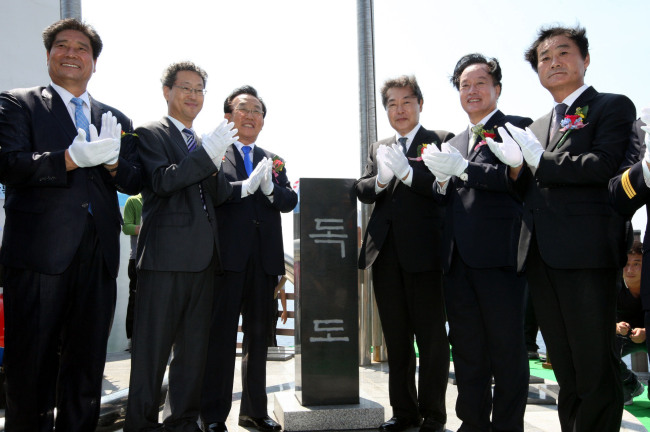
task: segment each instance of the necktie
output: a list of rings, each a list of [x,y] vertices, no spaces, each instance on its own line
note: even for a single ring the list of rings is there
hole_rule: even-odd
[[[187,145],[189,153],[190,152],[194,151],[196,148],[196,140],[193,131],[187,128],[183,128],[183,132],[186,136],[187,140]]]
[[[195,150],[197,146],[196,140],[194,134],[193,130],[184,127],[183,132],[187,139],[187,146],[189,153]],[[201,200],[206,214],[208,214],[204,196],[201,183],[198,183]]]
[[[252,162],[250,158],[250,153],[251,149],[249,146],[245,145],[241,147],[244,154],[244,165],[247,175],[250,175],[253,170],[253,166]]]
[[[403,150],[404,154],[408,153],[407,152],[406,146],[407,138],[405,137],[400,137],[398,140]]]
[[[75,97],[70,100],[75,106],[75,119],[76,127],[83,129],[86,133],[86,140],[90,142],[89,126],[89,122],[85,115],[83,111],[83,100]]]
[[[480,135],[480,133],[483,129],[484,128],[484,124],[480,123],[471,128],[472,134],[471,140],[469,144],[469,151],[471,152],[472,148]]]
[[[561,104],[556,105],[554,109],[554,113],[552,125],[551,130],[551,137],[553,137],[558,131],[560,127],[561,122],[564,118],[568,106],[563,103],[559,103]]]

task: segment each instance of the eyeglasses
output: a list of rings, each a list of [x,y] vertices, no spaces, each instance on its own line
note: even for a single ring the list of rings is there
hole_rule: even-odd
[[[193,93],[199,96],[203,96],[207,93],[207,89],[196,89],[188,87],[176,85],[173,85],[173,87],[179,88],[182,93],[182,94],[189,95]]]
[[[236,108],[235,107],[235,111],[237,111],[245,115],[248,114],[258,117],[263,116],[263,112],[256,109]]]

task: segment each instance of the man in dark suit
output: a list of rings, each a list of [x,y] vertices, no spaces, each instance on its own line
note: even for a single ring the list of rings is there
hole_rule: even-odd
[[[137,264],[138,274],[132,347],[130,390],[124,431],[128,432],[145,430],[200,431],[198,424],[202,380],[205,363],[216,272],[221,272],[216,217],[213,207],[230,193],[230,187],[220,168],[225,149],[235,140],[236,129],[224,122],[200,141],[196,137],[191,125],[203,106],[207,73],[190,61],[169,65],[162,77],[163,93],[168,105],[168,116],[135,129],[140,139],[139,153],[144,172],[142,223],[137,246]],[[163,425],[158,422],[161,385],[170,353],[172,357],[169,369],[169,386]]]
[[[607,186],[609,179],[616,174],[628,148],[631,127],[635,117],[635,107],[629,99],[621,95],[600,93],[583,82],[590,60],[585,29],[554,27],[541,30],[537,39],[527,51],[526,58],[537,73],[541,83],[553,96],[555,108],[532,124],[526,131],[508,124],[508,129],[521,148],[527,166],[518,181],[525,189],[523,223],[517,268],[525,270],[538,320],[552,360],[554,371],[561,388],[558,403],[559,417],[563,431],[619,431],[622,415],[623,397],[614,345],[615,328],[616,282],[626,258],[625,221],[609,206]]]
[[[393,417],[378,428],[383,431],[400,431],[419,424],[424,416],[421,432],[443,431],[446,420],[445,397],[449,366],[449,347],[446,332],[442,288],[442,265],[439,252],[444,208],[433,200],[434,177],[421,160],[421,152],[425,145],[438,145],[454,136],[446,131],[429,131],[420,125],[419,117],[423,104],[422,94],[415,78],[403,76],[385,82],[381,90],[382,102],[396,135],[370,145],[365,173],[355,184],[355,192],[362,203],[375,205],[368,224],[359,256],[359,269],[366,269],[372,266],[373,285],[388,352],[390,402],[393,409]],[[414,348],[414,335],[419,349],[419,393],[415,384],[416,362]]]
[[[518,148],[507,165],[491,151],[497,128],[508,122],[524,127],[533,122],[528,118],[505,115],[496,108],[501,91],[501,69],[496,59],[487,59],[479,54],[470,54],[460,58],[450,81],[459,91],[461,105],[469,117],[470,126],[442,147],[450,152],[441,152],[435,147],[427,148],[422,159],[437,178],[436,192],[444,197],[447,207],[443,238],[444,292],[458,393],[456,412],[463,423],[459,431],[523,431],[528,389],[529,371],[524,335],[525,281],[515,270],[522,211],[522,203],[513,186],[514,181],[509,177],[509,165],[521,166],[522,154]],[[492,376],[495,383],[493,397],[491,387]]]
[[[50,86],[11,90],[0,95],[0,181],[6,185],[5,224],[0,260],[4,267],[4,292],[6,351],[4,360],[7,396],[6,429],[16,431],[39,430],[93,431],[98,419],[106,346],[115,305],[121,216],[116,192],[137,193],[141,185],[140,172],[133,140],[129,138],[120,143],[120,129],[132,132],[131,120],[115,109],[92,99],[86,89],[102,47],[102,40],[92,27],[73,19],[65,19],[52,24],[43,33],[49,75],[52,81]]]
[[[269,313],[278,276],[285,274],[281,219],[281,214],[293,210],[297,203],[297,195],[291,187],[282,159],[255,144],[264,124],[266,106],[252,86],[243,86],[233,91],[224,102],[225,119],[234,123],[239,132],[239,140],[228,147],[222,166],[226,178],[232,186],[232,192],[226,201],[217,208],[217,218],[220,229],[219,237],[224,275],[218,278],[218,292],[215,298],[203,391],[201,415],[205,431],[218,432],[227,431],[225,423],[231,408],[236,351],[238,320],[241,312],[243,318],[242,391],[239,425],[256,428],[261,431],[278,431],[282,428],[267,414],[266,375],[267,337],[269,330]]]

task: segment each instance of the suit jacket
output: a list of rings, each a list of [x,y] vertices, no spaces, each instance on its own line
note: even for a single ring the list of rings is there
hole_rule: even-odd
[[[355,190],[358,198],[362,203],[375,205],[368,224],[360,252],[358,264],[360,269],[370,268],[382,247],[391,226],[396,240],[399,263],[407,272],[441,271],[440,246],[444,207],[436,202],[433,197],[433,186],[435,178],[423,162],[409,159],[409,163],[413,170],[413,179],[410,187],[393,178],[387,187],[378,194],[374,191],[377,175],[376,154],[379,145],[393,145],[396,141],[394,136],[371,144],[368,153],[368,159],[364,175],[355,182]],[[418,158],[417,149],[421,144],[434,144],[438,146],[453,137],[452,133],[442,130],[430,131],[420,126],[406,154],[410,158]]]
[[[448,186],[446,195],[448,203],[443,234],[443,254],[444,270],[449,271],[455,245],[460,256],[467,265],[474,268],[508,267],[515,268],[523,208],[521,199],[513,187],[513,183],[508,174],[508,166],[501,162],[492,152],[487,145],[480,145],[479,137],[468,155],[469,127],[449,141],[468,161],[467,173],[469,178],[464,182],[457,177],[452,177]],[[509,122],[518,127],[526,127],[532,123],[532,119],[515,116],[506,116],[500,111],[496,111],[483,128],[488,131]]]
[[[650,209],[646,204],[650,203],[650,188],[646,185],[643,174],[642,165],[645,161],[639,161],[631,167],[621,174],[611,179],[609,185],[609,191],[612,204],[617,211],[625,217],[631,218],[640,207],[646,205],[646,209],[648,220],[650,220]],[[650,309],[650,272],[642,272],[641,285],[641,294],[644,310]],[[645,234],[643,240],[643,261],[642,265],[646,268],[650,268],[650,255],[646,253],[650,248],[650,224],[647,224]]]
[[[243,272],[253,251],[255,235],[259,231],[259,236],[262,264],[265,272],[270,275],[285,274],[283,243],[281,221],[281,214],[293,210],[297,203],[297,194],[292,189],[286,173],[286,166],[273,177],[273,203],[259,189],[247,197],[241,198],[241,187],[243,180],[248,178],[242,156],[234,144],[227,149],[222,166],[225,177],[232,187],[232,191],[227,200],[217,208],[217,218],[220,228],[219,239],[222,252],[223,250],[222,263],[225,271]],[[278,156],[255,145],[253,153],[253,164],[254,168],[265,157],[272,159]]]
[[[101,166],[65,171],[65,152],[76,136],[77,130],[67,108],[56,91],[49,86],[13,90],[0,94],[0,182],[6,185],[5,208],[6,220],[0,257],[2,265],[48,274],[61,274],[68,268],[81,241],[90,203],[95,224],[108,272],[116,278],[119,265],[119,238],[122,219],[116,191],[134,195],[141,189],[141,174],[136,149],[136,139],[130,135],[122,139],[117,173],[114,178]],[[100,130],[102,114],[111,110],[127,133],[132,131],[132,121],[119,111],[91,98],[91,122]]]
[[[168,117],[136,128],[136,132],[140,139],[139,152],[144,172],[142,224],[138,240],[136,260],[138,269],[177,272],[200,272],[210,264],[216,249],[216,269],[220,272],[217,224],[214,209],[215,201],[226,197],[231,189],[222,172],[218,171],[205,149],[199,146],[191,154],[181,133]],[[205,208],[201,198],[200,184],[202,185]]]
[[[568,109],[567,113],[574,113],[578,107],[588,108],[583,128],[558,133],[549,141],[549,133],[552,111],[534,122],[530,127],[545,149],[537,169],[526,169],[519,180],[525,188],[524,213],[517,268],[522,269],[534,229],[542,258],[549,267],[564,269],[621,268],[626,261],[625,221],[609,204],[607,183],[618,171],[629,145],[630,130],[635,117],[635,107],[626,96],[598,92],[589,86]],[[567,135],[565,142],[558,149],[558,144],[563,135]]]

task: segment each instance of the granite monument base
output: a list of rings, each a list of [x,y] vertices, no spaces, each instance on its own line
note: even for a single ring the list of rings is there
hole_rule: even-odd
[[[313,406],[303,407],[296,397],[292,389],[284,392],[275,393],[274,412],[279,423],[283,426],[283,430],[294,432],[301,431],[340,430],[375,429],[384,422],[384,407],[378,403],[362,398],[358,404]]]

